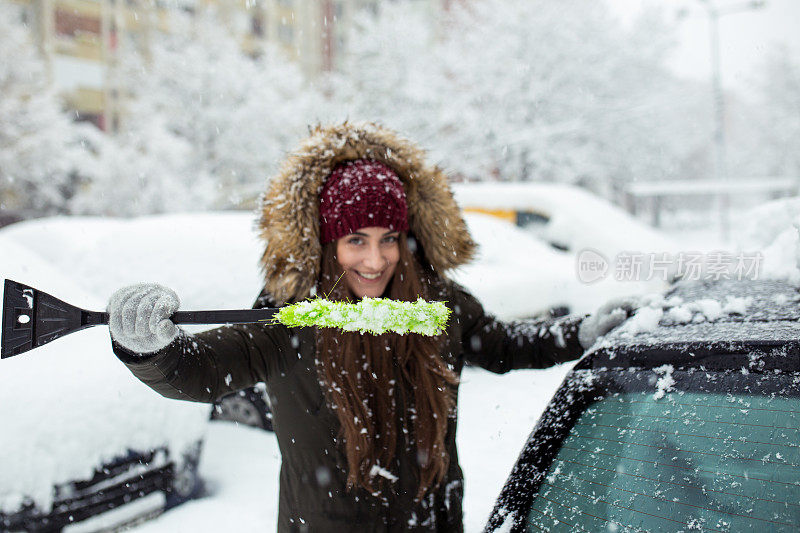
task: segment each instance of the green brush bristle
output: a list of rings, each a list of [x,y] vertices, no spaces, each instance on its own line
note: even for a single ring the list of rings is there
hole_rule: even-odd
[[[358,331],[362,333],[380,334],[390,331],[402,334],[413,333],[430,336],[437,335],[446,328],[450,310],[443,302],[427,302],[420,298],[415,303],[381,298],[364,298],[355,303],[335,302],[322,298],[304,301],[284,307],[278,312],[275,318],[278,322],[291,327],[304,327],[313,326],[335,328],[345,331]]]

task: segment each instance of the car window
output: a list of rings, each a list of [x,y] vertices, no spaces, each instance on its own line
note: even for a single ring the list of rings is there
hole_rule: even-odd
[[[528,530],[647,531],[672,531],[677,529],[723,531],[744,531],[762,528],[769,531],[797,531],[800,519],[800,398],[743,394],[698,393],[686,392],[659,397],[658,391],[620,392],[594,403],[584,411],[563,443],[544,480],[528,514]]]
[[[772,354],[759,373],[741,369],[711,370],[707,367],[611,368],[577,369],[569,374],[528,441],[499,499],[486,530],[494,530],[511,521],[513,531],[788,531],[800,529],[800,373],[775,370],[774,365],[779,358],[787,362],[792,356]],[[754,360],[765,355],[753,351]]]

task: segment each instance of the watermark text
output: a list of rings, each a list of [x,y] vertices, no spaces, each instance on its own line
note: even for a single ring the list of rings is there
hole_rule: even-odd
[[[591,283],[611,277],[617,281],[644,281],[657,280],[670,281],[675,279],[692,280],[729,280],[758,279],[763,259],[762,252],[731,252],[723,251],[701,252],[639,252],[629,251],[618,253],[611,261],[597,250],[585,249],[577,254],[577,273],[579,280],[585,283]]]

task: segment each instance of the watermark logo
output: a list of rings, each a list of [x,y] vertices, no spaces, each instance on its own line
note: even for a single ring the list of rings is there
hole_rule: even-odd
[[[584,249],[577,255],[577,272],[578,278],[581,282],[589,284],[605,278],[609,271],[609,262],[602,254],[595,250],[589,249]]]
[[[622,252],[616,255],[612,261],[607,260],[600,252],[592,249],[585,249],[577,254],[577,274],[580,281],[588,284],[604,279],[610,275],[617,281],[647,281],[655,279],[669,281],[674,279],[695,280],[729,280],[758,279],[763,256],[760,252],[732,252],[718,251],[704,253],[700,252],[656,253],[632,252]]]

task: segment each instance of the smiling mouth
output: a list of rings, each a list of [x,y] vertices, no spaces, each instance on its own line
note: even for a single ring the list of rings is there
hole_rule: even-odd
[[[371,274],[364,273],[357,271],[356,270],[357,275],[365,279],[370,281],[375,280],[381,277],[383,273],[383,272]]]

